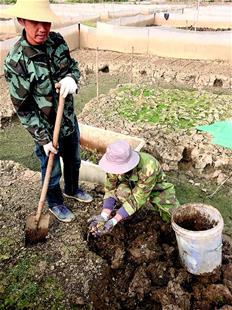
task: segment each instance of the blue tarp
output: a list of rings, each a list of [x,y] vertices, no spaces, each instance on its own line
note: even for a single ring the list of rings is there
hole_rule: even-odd
[[[222,121],[219,121],[212,124],[208,125],[197,126],[196,129],[202,131],[204,131],[210,133],[213,137],[212,143],[219,145],[220,145],[227,148],[232,149],[232,120],[226,120]]]

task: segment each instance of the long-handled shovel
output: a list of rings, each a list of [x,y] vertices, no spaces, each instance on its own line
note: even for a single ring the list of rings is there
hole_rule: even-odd
[[[50,152],[45,176],[42,188],[39,202],[37,211],[35,215],[29,215],[26,221],[25,236],[25,243],[26,245],[30,244],[34,244],[39,242],[44,241],[48,233],[49,222],[50,216],[49,214],[42,214],[42,211],[45,205],[45,202],[49,183],[53,167],[55,153]],[[60,94],[56,118],[53,136],[53,145],[56,149],[58,146],[58,141],[59,135],[62,119],[64,107],[64,99]]]

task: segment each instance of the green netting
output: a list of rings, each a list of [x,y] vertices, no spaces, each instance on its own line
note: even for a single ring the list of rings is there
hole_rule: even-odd
[[[226,120],[222,121],[219,121],[215,123],[208,125],[196,126],[197,130],[205,131],[206,132],[210,133],[213,137],[212,143],[219,145],[220,145],[227,148],[232,149],[232,120]]]

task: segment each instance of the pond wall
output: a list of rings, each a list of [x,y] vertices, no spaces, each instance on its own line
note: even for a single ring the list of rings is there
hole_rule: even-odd
[[[197,14],[197,10],[193,13],[186,13],[182,14],[170,13],[156,13],[154,17],[154,24],[158,26],[181,27],[191,27],[189,26],[201,28],[220,29],[232,29],[232,16],[210,16],[205,15],[203,16]]]
[[[130,145],[132,149],[138,152],[145,146],[145,141],[144,139],[123,134],[117,132],[96,127],[79,123],[80,135],[80,144],[82,148],[91,151],[97,155],[101,154],[102,155],[104,154],[108,145],[118,140],[122,140],[127,141]],[[98,184],[104,184],[106,173],[101,169],[99,165],[87,160],[82,160],[81,162],[80,173],[79,177],[81,181],[93,183]],[[62,157],[60,160],[62,169],[63,169],[63,162]]]
[[[138,15],[127,17],[114,19],[109,21],[108,24],[114,25],[129,26],[144,27],[148,25],[153,25],[155,21],[154,16],[154,14],[143,15],[141,14],[136,14]]]
[[[231,31],[211,32],[207,31],[203,32],[197,32],[165,27],[130,27],[97,22],[97,28],[96,29],[83,28],[81,24],[81,48],[94,48],[98,47],[100,49],[128,53],[143,53],[165,57],[188,59],[222,60],[231,61]]]
[[[178,29],[174,27],[190,27],[223,28],[227,29],[232,27],[231,13],[225,7],[208,7],[201,7],[198,13],[194,8],[178,7],[178,14],[176,13],[177,9],[166,5],[166,12],[159,12],[161,9],[165,11],[165,6],[145,6],[125,5],[113,6],[109,4],[104,6],[96,5],[88,6],[84,5],[82,6],[58,5],[54,6],[56,12],[60,17],[61,23],[53,25],[53,29],[60,32],[64,37],[68,44],[71,51],[80,48],[84,48],[108,50],[126,53],[143,53],[165,57],[188,59],[219,60],[232,61],[232,53],[231,49],[232,37],[232,31],[194,31]],[[3,75],[3,62],[9,50],[18,38],[16,37],[4,41],[0,41],[0,75]],[[21,32],[20,26],[12,19],[10,20],[0,21],[1,31],[11,33],[15,30],[16,35]],[[97,22],[96,28],[86,26],[80,23],[84,20],[106,20],[107,22]],[[156,27],[144,27],[148,25],[161,25]],[[81,6],[82,10],[77,11]],[[92,11],[87,10],[91,7]]]

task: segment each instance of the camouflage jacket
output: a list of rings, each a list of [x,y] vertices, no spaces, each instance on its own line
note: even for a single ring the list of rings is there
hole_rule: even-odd
[[[166,177],[158,161],[151,155],[140,151],[140,160],[138,165],[128,173],[120,175],[112,174],[107,174],[105,184],[105,194],[104,199],[111,197],[115,198],[118,201],[122,202],[124,209],[130,216],[148,202],[154,206],[160,214],[164,220],[169,220],[170,216],[169,209],[178,206],[179,204],[178,200],[176,199],[174,186],[166,181]]]
[[[10,95],[17,114],[22,124],[30,133],[36,142],[43,145],[51,141],[53,132],[56,115],[58,100],[58,95],[55,90],[55,83],[59,81],[67,75],[73,77],[77,84],[80,76],[76,61],[70,57],[68,46],[61,35],[51,31],[45,44],[38,46],[33,46],[28,43],[25,38],[25,31],[20,38],[9,52],[4,63],[5,76],[9,86]],[[76,117],[74,112],[73,99],[73,95],[67,95],[65,102],[64,113],[60,133],[61,136],[67,136],[73,132],[76,121]]]

